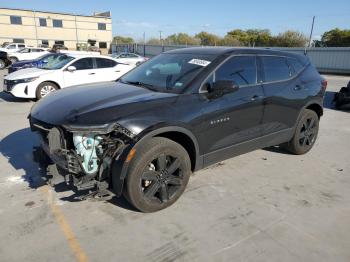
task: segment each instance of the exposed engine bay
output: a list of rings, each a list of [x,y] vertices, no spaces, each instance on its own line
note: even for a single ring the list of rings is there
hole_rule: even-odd
[[[79,192],[85,190],[90,192],[79,198],[83,199],[91,197],[105,199],[113,195],[113,193],[110,189],[111,185],[111,177],[112,163],[116,162],[127,147],[133,144],[133,134],[121,126],[115,125],[112,130],[105,131],[101,130],[97,131],[72,131],[62,127],[55,127],[33,121],[31,121],[31,127],[33,131],[38,131],[42,139],[41,147],[45,153],[49,158],[48,165],[49,184],[53,186],[63,182],[69,185],[74,185]]]

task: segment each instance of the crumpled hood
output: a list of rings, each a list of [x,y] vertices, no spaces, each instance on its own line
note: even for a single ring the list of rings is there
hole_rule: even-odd
[[[144,88],[125,84],[118,82],[105,82],[101,83],[79,86],[65,88],[55,92],[42,99],[33,106],[31,112],[31,117],[43,122],[54,125],[94,126],[109,123],[114,123],[124,117],[143,112],[148,109],[157,107],[158,112],[163,106],[168,106],[170,102],[178,96],[177,94],[154,92]]]
[[[4,79],[9,80],[13,80],[29,78],[41,76],[41,75],[51,73],[54,71],[52,70],[47,70],[36,68],[27,68],[25,69],[24,69],[11,73],[4,78]]]

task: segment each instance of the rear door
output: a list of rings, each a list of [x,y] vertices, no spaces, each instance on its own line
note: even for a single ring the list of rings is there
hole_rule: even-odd
[[[204,153],[209,153],[217,150],[224,149],[237,144],[248,141],[261,136],[261,126],[263,111],[263,92],[261,84],[258,83],[256,55],[248,55],[246,56],[234,56],[230,58],[220,66],[208,80],[204,85],[210,85],[214,82],[221,80],[233,80],[239,87],[238,91],[230,93],[218,98],[212,99],[207,99],[203,98],[202,105],[202,114],[203,118],[200,130],[197,130],[200,142],[203,147]],[[207,164],[215,162],[219,160],[214,157],[210,157],[205,160]]]
[[[112,59],[104,58],[95,58],[96,64],[96,78],[100,81],[114,81],[127,72],[130,68],[130,66],[121,64]]]
[[[277,133],[284,130],[287,130],[293,127],[299,114],[300,108],[307,96],[307,94],[302,91],[302,84],[296,74],[297,73],[288,61],[289,58],[281,56],[259,56],[263,74],[263,87],[265,95],[265,100],[264,98],[265,105],[263,121],[263,135]]]
[[[98,80],[96,76],[96,71],[97,71],[94,67],[94,62],[93,58],[88,57],[86,58],[82,58],[77,60],[71,64],[69,66],[73,66],[77,69],[74,71],[68,71],[67,68],[63,70],[63,74],[65,86],[71,86],[89,83],[98,82]]]

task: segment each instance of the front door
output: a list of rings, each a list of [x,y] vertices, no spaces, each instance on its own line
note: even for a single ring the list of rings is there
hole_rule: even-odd
[[[70,66],[73,66],[77,69],[74,71],[68,71],[67,68],[63,71],[65,87],[73,86],[78,85],[89,83],[98,82],[98,80],[96,76],[96,70],[94,66],[93,58],[82,58],[72,63]]]
[[[197,130],[201,145],[204,145],[201,151],[205,154],[227,149],[228,148],[251,140],[261,136],[261,125],[263,113],[263,101],[264,95],[262,87],[258,82],[256,56],[234,56],[230,58],[216,70],[204,85],[209,86],[215,82],[221,80],[230,80],[239,86],[238,90],[210,100],[207,93],[200,94],[202,102],[202,112],[203,120],[199,130]],[[209,156],[208,162],[216,162],[218,159]]]

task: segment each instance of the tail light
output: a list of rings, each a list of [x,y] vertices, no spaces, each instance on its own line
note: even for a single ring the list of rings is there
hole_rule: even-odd
[[[322,85],[322,89],[325,91],[327,87],[328,83],[329,82],[325,79],[323,79],[321,83]]]

